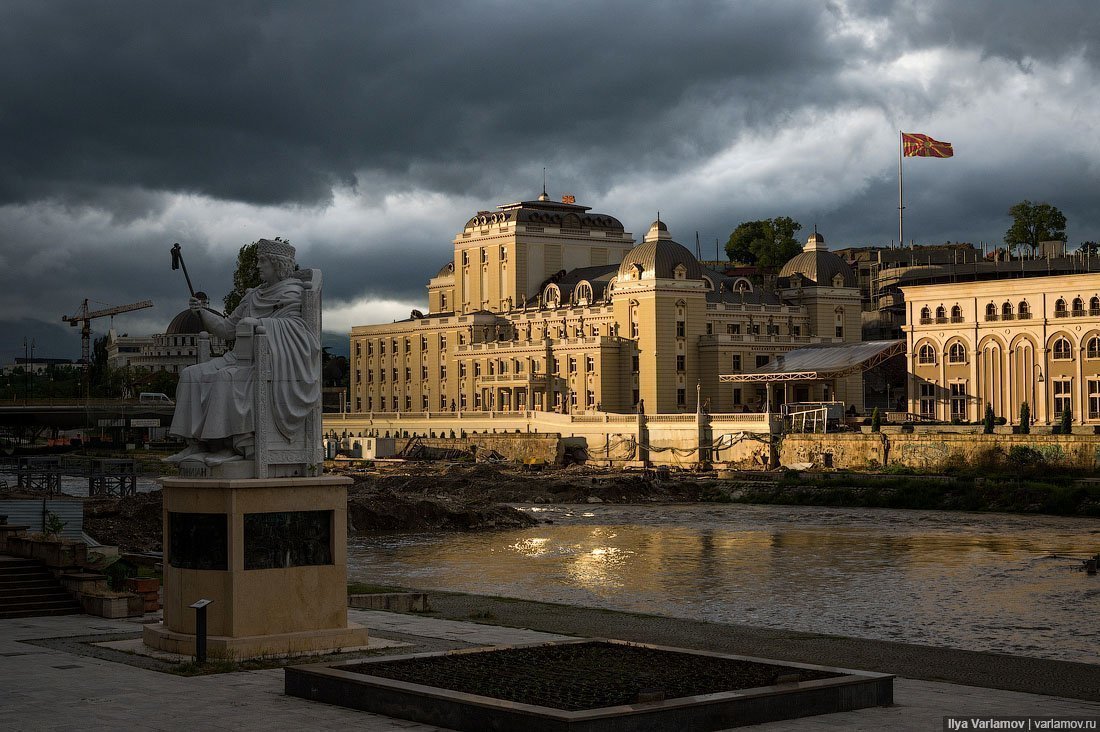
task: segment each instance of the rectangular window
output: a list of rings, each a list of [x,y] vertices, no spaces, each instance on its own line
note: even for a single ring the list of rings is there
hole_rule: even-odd
[[[631,339],[639,339],[639,324],[636,322],[631,322]]]
[[[676,355],[676,370],[681,372],[685,370],[685,355]]]
[[[573,357],[570,357],[568,363],[569,373],[572,374],[576,373],[577,369],[577,359]]]
[[[355,403],[355,412],[362,412],[362,397],[357,396]],[[368,409],[372,408],[372,398],[368,396],[367,401]]]
[[[399,378],[398,372],[398,368],[393,368],[392,371],[392,381],[397,382]]]
[[[637,355],[632,355],[632,373],[638,373],[640,369],[640,357]]]
[[[445,351],[447,347],[447,339],[445,335],[439,335],[439,347],[441,351]]]
[[[800,326],[792,325],[790,327],[790,335],[794,337],[800,337]]]
[[[466,409],[467,405],[467,397],[465,393],[460,394],[459,401],[459,409]]]
[[[919,405],[918,409],[921,416],[928,418],[935,418],[935,385],[928,383],[920,383]]]
[[[586,393],[586,402],[587,408],[594,408],[596,403],[595,398],[595,392],[589,389]]]
[[[1088,380],[1088,397],[1089,403],[1088,408],[1089,412],[1088,419],[1100,419],[1100,380]]]
[[[405,380],[410,382],[411,378],[411,368],[406,367],[404,371],[405,371]]]
[[[412,407],[412,401],[411,396],[407,395],[406,394],[404,402],[405,402],[404,406],[406,411],[411,411]]]
[[[428,377],[428,368],[425,364],[421,369],[421,380],[427,381]]]
[[[379,351],[381,355],[385,355],[386,351],[386,343],[385,341],[381,341],[379,345]]]
[[[677,406],[681,406],[681,407],[686,405],[686,390],[682,388],[676,390],[676,400]]]
[[[356,385],[361,382],[362,378],[361,370],[360,369],[356,369],[355,375],[355,379]]]
[[[734,335],[739,335],[741,332],[741,328],[740,324],[731,323],[726,325],[727,334]]]
[[[843,338],[843,336],[844,330],[842,326],[836,326],[835,329],[835,337],[838,338]]]
[[[743,405],[742,396],[742,388],[736,387],[733,391],[733,398],[734,404],[739,405]]]
[[[429,407],[429,398],[427,395],[423,395],[422,398],[422,407],[421,407],[423,411],[428,411]]]
[[[473,375],[478,378],[481,374],[481,366],[480,362],[474,362],[474,371]]]
[[[685,337],[686,325],[684,321],[676,321],[676,337]]]
[[[770,360],[770,356],[766,355],[757,355],[755,363],[757,368],[759,368],[768,364]]]
[[[467,375],[467,366],[466,362],[460,362],[459,367],[459,374],[460,378],[465,378]],[[445,367],[440,367],[443,368]]]
[[[635,405],[639,405],[640,401],[640,391],[637,389],[632,389],[632,403]]]
[[[966,409],[966,385],[964,381],[963,383],[952,383],[950,386],[950,402],[951,418],[954,420],[965,420],[967,416]]]
[[[439,370],[440,376],[440,380],[445,380],[447,377],[447,368],[445,364],[439,366]]]
[[[421,336],[421,350],[425,352],[428,348],[428,341],[427,336]]]
[[[558,358],[554,356],[552,367],[552,373],[560,375],[561,371],[560,370],[560,362]]]
[[[379,379],[381,383],[385,383],[386,381],[386,369],[381,369],[379,373],[380,377],[380,379]]]
[[[395,395],[391,398],[392,410],[396,412],[399,409],[398,404],[398,397]]]
[[[713,334],[713,325],[710,321],[705,324],[705,332],[708,336],[709,335]]]
[[[368,341],[367,346],[367,354],[368,356],[373,355],[373,343]]]
[[[439,407],[441,411],[446,411],[448,406],[447,398],[445,394],[440,394],[440,402]]]
[[[1053,381],[1054,405],[1055,417],[1060,419],[1062,414],[1069,410],[1072,415],[1072,380],[1065,380]]]
[[[740,372],[742,368],[742,358],[741,354],[734,354],[732,357],[732,371]]]
[[[362,346],[361,342],[356,342],[356,357],[360,357],[361,355],[362,350]]]
[[[587,356],[585,359],[585,370],[590,373],[595,371],[595,359],[591,356]]]

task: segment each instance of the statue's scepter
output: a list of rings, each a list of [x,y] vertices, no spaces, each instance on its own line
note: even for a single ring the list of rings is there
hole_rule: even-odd
[[[172,269],[177,270],[182,267],[183,271],[191,296],[195,298],[195,293],[182,256],[181,246],[177,241],[171,249],[172,259]]]

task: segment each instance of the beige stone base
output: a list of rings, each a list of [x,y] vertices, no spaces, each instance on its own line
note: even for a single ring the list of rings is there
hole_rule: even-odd
[[[368,628],[350,622],[346,628],[323,629],[270,635],[237,637],[207,636],[207,653],[210,658],[230,658],[239,660],[259,657],[282,656],[323,651],[353,650],[369,647]],[[195,655],[195,635],[175,632],[167,629],[162,622],[143,626],[143,641],[145,645],[165,652],[191,656]]]

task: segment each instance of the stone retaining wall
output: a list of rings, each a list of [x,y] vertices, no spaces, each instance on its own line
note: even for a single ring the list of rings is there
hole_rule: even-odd
[[[781,439],[780,464],[811,463],[817,468],[826,467],[860,469],[898,465],[920,470],[938,470],[948,465],[980,462],[989,456],[990,451],[997,451],[1006,456],[1014,446],[1026,447],[1039,452],[1046,462],[1094,470],[1100,463],[1100,435],[1053,435],[918,433],[909,434],[837,433],[833,434],[790,434]]]

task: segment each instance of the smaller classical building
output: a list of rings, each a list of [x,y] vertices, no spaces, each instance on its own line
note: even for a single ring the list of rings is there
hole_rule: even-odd
[[[129,367],[150,372],[162,371],[177,373],[198,362],[198,337],[203,328],[201,318],[188,308],[175,315],[164,333],[147,336],[118,335],[113,329],[109,331],[106,345],[108,365],[113,368]],[[226,344],[216,335],[210,334],[211,349],[217,354],[226,350]],[[208,302],[205,293],[196,293],[204,302]],[[221,316],[216,310],[206,307],[212,313]]]
[[[1069,410],[1074,424],[1100,424],[1100,273],[1080,274],[903,287],[907,323],[905,330],[909,376],[908,410],[923,417],[944,421],[979,421],[988,404],[997,416],[1018,424],[1021,405],[1027,403],[1035,424],[1058,424],[1063,413]]]

